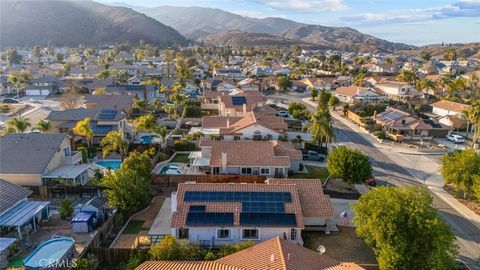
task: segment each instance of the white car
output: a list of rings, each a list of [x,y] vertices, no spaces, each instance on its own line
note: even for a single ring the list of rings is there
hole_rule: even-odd
[[[465,140],[463,136],[455,134],[450,134],[446,136],[446,138],[448,141],[452,141],[454,143],[458,143],[460,144],[465,142]]]
[[[287,118],[291,116],[290,115],[288,111],[278,111],[276,114],[276,116],[279,116]]]

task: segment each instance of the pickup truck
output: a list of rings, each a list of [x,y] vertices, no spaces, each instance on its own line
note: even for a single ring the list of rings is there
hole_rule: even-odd
[[[325,161],[326,157],[324,154],[319,153],[315,151],[309,151],[303,152],[303,160],[307,160],[318,161],[322,162]]]

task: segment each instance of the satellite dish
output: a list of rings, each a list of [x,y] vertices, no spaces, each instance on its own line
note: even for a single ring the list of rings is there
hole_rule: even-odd
[[[326,250],[325,246],[321,245],[319,245],[319,247],[317,249],[318,252],[322,254],[323,254],[327,251]]]

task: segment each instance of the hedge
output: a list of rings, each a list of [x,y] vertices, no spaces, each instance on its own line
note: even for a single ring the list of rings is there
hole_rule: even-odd
[[[182,140],[178,140],[174,142],[174,149],[177,151],[192,151],[196,149],[196,145],[195,144],[183,139]]]

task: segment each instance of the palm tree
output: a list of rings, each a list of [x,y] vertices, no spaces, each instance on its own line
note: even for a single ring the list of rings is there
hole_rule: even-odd
[[[42,120],[38,122],[35,128],[36,129],[43,133],[44,133],[48,132],[51,128],[51,122],[47,120]]]
[[[328,143],[335,139],[335,135],[334,130],[332,125],[331,116],[329,110],[324,108],[318,108],[316,113],[312,117],[312,124],[310,127],[310,131],[312,135],[312,139],[319,145],[323,145],[324,142],[326,147],[328,146]]]
[[[398,75],[397,78],[399,81],[406,82],[410,84],[415,85],[418,79],[417,75],[415,70],[407,70],[403,69]]]
[[[87,142],[87,146],[90,146],[91,139],[93,138],[93,132],[90,126],[91,119],[88,117],[78,122],[77,123],[75,127],[73,129],[74,134],[81,136],[85,138]]]
[[[128,149],[128,141],[124,139],[124,137],[122,133],[118,131],[110,131],[102,140],[100,144],[100,147],[102,147],[102,151],[103,157],[105,157],[112,152],[116,152],[120,154],[123,162],[124,157],[126,156]]]
[[[13,117],[9,119],[6,125],[7,133],[22,133],[26,131],[31,125],[28,121],[29,120],[20,116],[13,116]]]
[[[472,145],[473,149],[476,149],[478,145],[478,141],[480,136],[480,102],[478,99],[477,101],[464,111],[464,113],[469,122],[471,122],[472,125],[474,130],[473,141]]]
[[[154,115],[144,115],[137,118],[134,123],[136,133],[137,132],[152,132],[160,136],[161,140],[162,146],[164,146],[166,138],[168,134],[167,128],[163,125],[158,125],[153,116]]]
[[[434,81],[426,79],[423,79],[418,82],[417,81],[416,88],[420,90],[427,93],[430,93],[430,90],[435,90],[436,88],[436,84]]]

